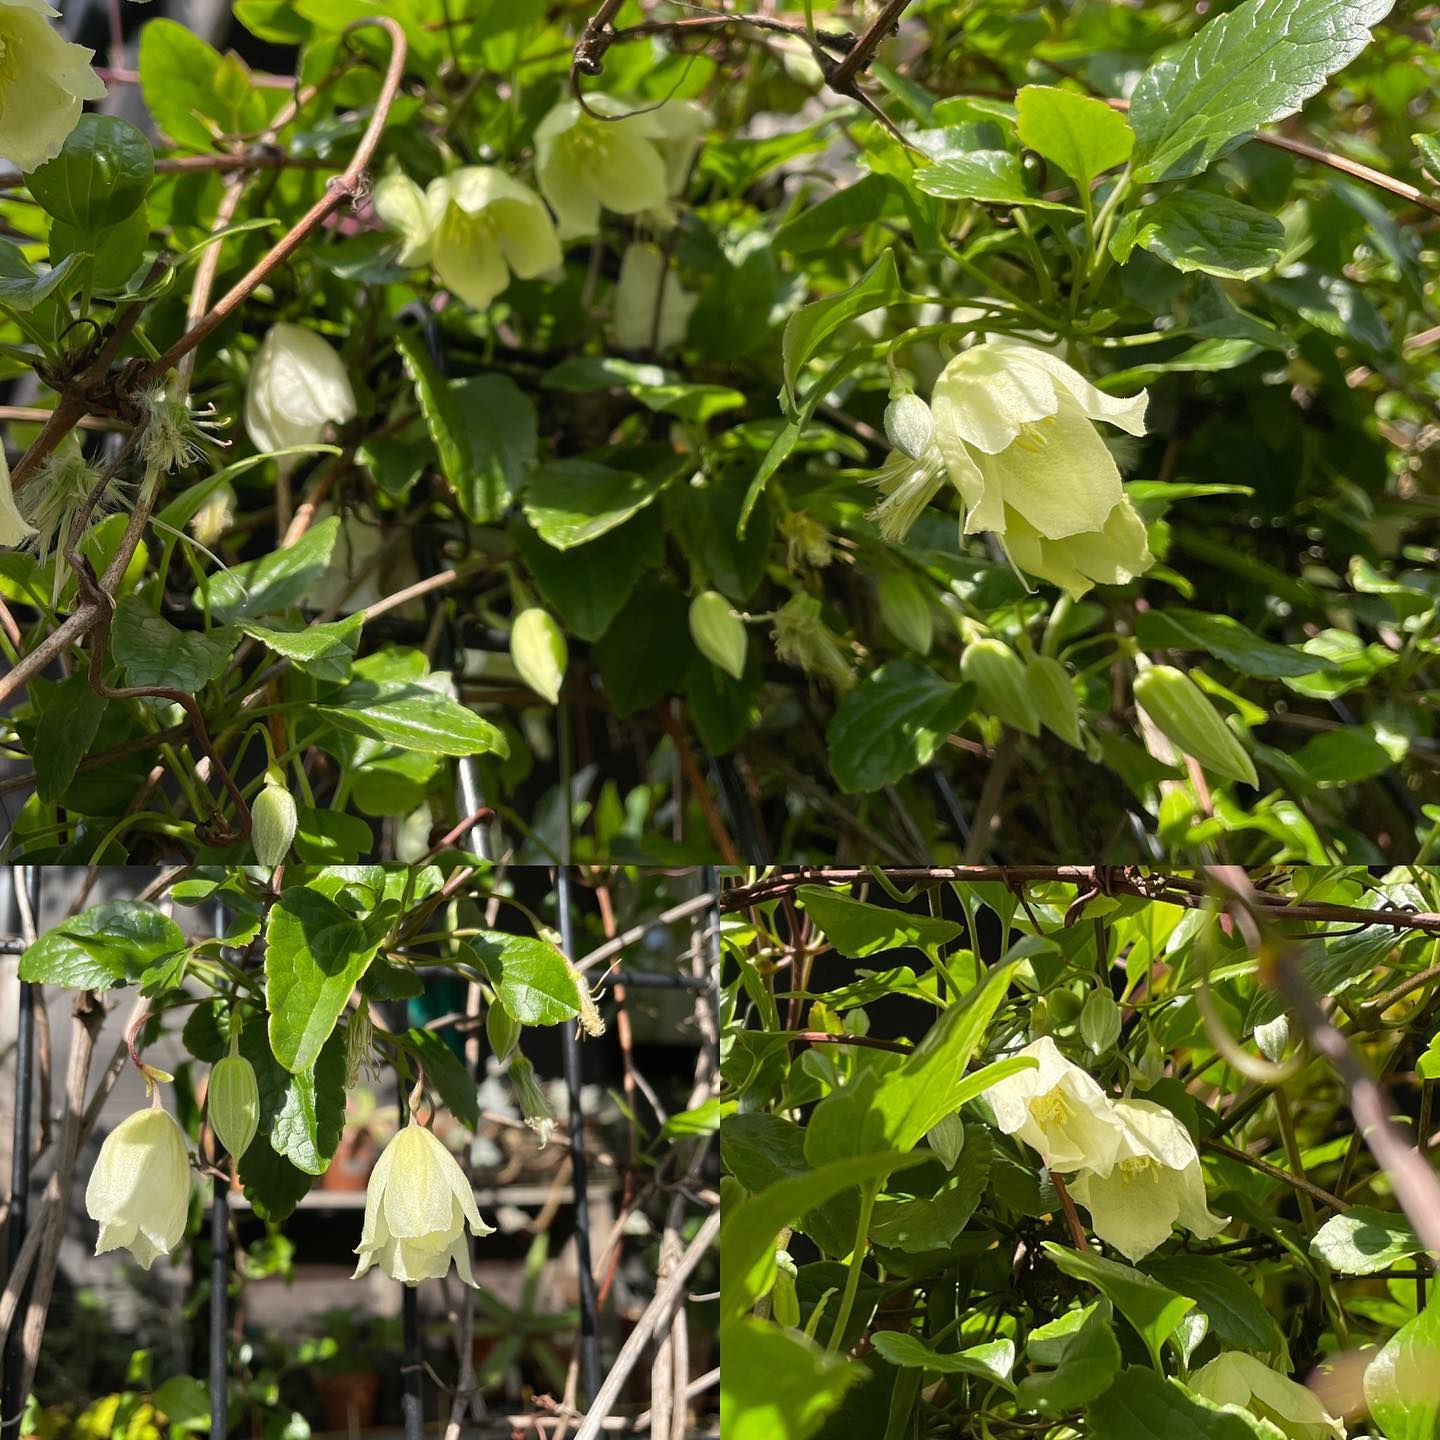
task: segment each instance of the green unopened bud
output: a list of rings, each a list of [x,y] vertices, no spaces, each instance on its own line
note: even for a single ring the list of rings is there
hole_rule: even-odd
[[[521,677],[528,686],[552,705],[557,704],[568,661],[568,650],[564,635],[552,617],[541,608],[533,607],[522,611],[513,623],[510,642],[511,656]]]
[[[973,641],[966,648],[960,661],[963,679],[975,685],[981,706],[1003,723],[1032,736],[1039,735],[1039,722],[1029,694],[1025,666],[1016,653],[1000,641],[992,638]]]
[[[518,1043],[523,1026],[501,1001],[497,999],[488,1006],[486,1017],[486,1033],[492,1052],[498,1060],[503,1061],[508,1058]]]
[[[555,1116],[536,1078],[533,1064],[522,1054],[517,1051],[510,1063],[509,1076],[517,1104],[520,1109],[526,1125],[538,1133],[540,1148],[544,1148],[556,1124]]]
[[[252,804],[252,843],[257,863],[271,867],[281,864],[288,854],[297,828],[297,813],[295,801],[272,766],[261,792]]]
[[[965,1127],[960,1115],[952,1112],[943,1117],[927,1133],[927,1140],[930,1148],[935,1153],[947,1170],[953,1170],[964,1147],[965,1137]]]
[[[1154,725],[1178,750],[1196,760],[1201,766],[1224,777],[1258,787],[1258,777],[1249,754],[1195,682],[1185,672],[1168,665],[1154,665],[1137,675],[1133,687],[1137,702]]]
[[[1048,656],[1034,656],[1027,662],[1025,671],[1028,694],[1035,713],[1042,724],[1060,739],[1077,749],[1083,748],[1079,719],[1079,706],[1070,676],[1060,662]]]
[[[906,647],[921,655],[928,654],[933,642],[933,612],[929,596],[921,583],[905,571],[893,571],[882,578],[877,588],[881,618],[887,629]]]
[[[690,605],[688,614],[690,632],[696,646],[705,658],[737,680],[743,677],[747,655],[747,636],[744,624],[729,601],[716,591],[708,590],[694,597]]]
[[[1119,1038],[1122,1020],[1120,1009],[1109,989],[1096,989],[1089,995],[1081,1011],[1079,1025],[1081,1037],[1094,1054],[1098,1056],[1109,1050]]]
[[[1132,1068],[1136,1083],[1143,1089],[1150,1089],[1164,1076],[1165,1058],[1159,1045],[1152,1037],[1147,1043],[1140,1059]]]
[[[1261,1051],[1272,1064],[1279,1064],[1283,1060],[1289,1043],[1289,1023],[1288,1016],[1281,1014],[1272,1021],[1255,1026],[1254,1038]]]
[[[772,1295],[772,1314],[775,1321],[782,1326],[798,1328],[801,1320],[797,1287],[798,1270],[793,1259],[787,1251],[779,1250],[775,1254],[776,1274]]]
[[[260,1110],[257,1076],[253,1064],[239,1053],[240,1023],[237,1015],[232,1031],[229,1054],[214,1065],[210,1074],[207,1097],[210,1124],[216,1138],[229,1154],[238,1160],[248,1149],[258,1130]]]
[[[913,460],[918,460],[932,441],[934,432],[934,420],[929,406],[917,395],[907,390],[891,399],[884,413],[884,429],[891,446]]]

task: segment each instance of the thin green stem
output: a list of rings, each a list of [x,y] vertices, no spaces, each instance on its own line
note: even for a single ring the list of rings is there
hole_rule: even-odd
[[[875,1202],[879,1192],[879,1182],[872,1182],[861,1187],[861,1201],[854,1248],[851,1255],[844,1289],[827,1348],[831,1352],[837,1351],[849,1322],[857,1292],[867,1245],[868,1231]]]

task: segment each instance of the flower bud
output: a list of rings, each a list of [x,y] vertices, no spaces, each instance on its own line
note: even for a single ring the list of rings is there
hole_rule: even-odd
[[[369,1182],[355,1278],[377,1264],[393,1278],[409,1284],[445,1277],[453,1259],[461,1281],[476,1288],[465,1229],[478,1238],[494,1232],[479,1216],[472,1188],[456,1159],[433,1133],[413,1120],[393,1137],[380,1156]]]
[[[797,1285],[798,1270],[791,1255],[786,1250],[776,1250],[776,1274],[772,1294],[772,1316],[778,1324],[797,1329],[801,1322]]]
[[[258,1128],[260,1109],[257,1077],[253,1064],[239,1053],[240,1021],[237,1013],[232,1030],[229,1053],[211,1068],[207,1094],[207,1103],[211,1128],[219,1142],[231,1156],[238,1160],[244,1155],[254,1138]]]
[[[270,867],[281,864],[288,854],[297,828],[297,811],[295,801],[272,768],[261,791],[253,803],[251,811],[252,824],[251,839],[257,863]]]
[[[232,486],[227,482],[216,487],[191,517],[188,527],[199,544],[208,548],[215,546],[234,521],[236,496]]]
[[[743,677],[747,655],[748,641],[744,624],[728,600],[716,591],[708,590],[694,597],[689,608],[689,629],[695,644],[705,658],[737,680]]]
[[[1039,723],[1029,695],[1024,664],[1016,653],[998,639],[986,638],[969,643],[962,656],[961,672],[964,679],[975,685],[981,706],[1003,723],[1032,736],[1039,735]]]
[[[1133,688],[1137,702],[1154,725],[1180,752],[1195,759],[1200,765],[1226,778],[1258,787],[1258,778],[1249,754],[1194,681],[1183,671],[1167,665],[1153,665],[1136,676]]]
[[[635,243],[627,247],[622,257],[619,276],[611,298],[610,332],[614,344],[621,350],[663,351],[680,345],[684,340],[699,297],[682,288],[661,250],[653,245]]]
[[[1025,674],[1027,693],[1037,717],[1043,725],[1064,742],[1078,749],[1084,748],[1079,721],[1079,706],[1070,677],[1060,662],[1048,656],[1034,656],[1026,663]]]
[[[356,416],[356,402],[345,365],[339,354],[322,338],[302,326],[281,322],[269,328],[256,355],[249,379],[244,416],[246,430],[258,450],[268,452],[320,442],[330,422],[343,423]],[[288,468],[296,457],[289,457],[280,463]]]
[[[891,571],[880,580],[877,590],[881,620],[892,635],[910,650],[922,655],[928,654],[933,642],[933,614],[929,596],[921,583],[905,571]]]
[[[905,391],[891,399],[884,413],[884,430],[891,446],[913,461],[918,461],[931,443],[934,433],[934,420],[929,405],[912,391]]]
[[[1279,1064],[1283,1061],[1289,1042],[1289,1017],[1282,1013],[1273,1020],[1256,1026],[1254,1032],[1255,1041],[1263,1054],[1272,1064]]]
[[[568,648],[563,634],[553,618],[538,606],[521,611],[512,624],[510,643],[511,657],[523,681],[551,705],[557,704],[568,660]]]
[[[540,1148],[544,1148],[556,1124],[555,1116],[536,1078],[533,1064],[517,1050],[510,1064],[509,1076],[517,1104],[520,1109],[526,1125],[538,1133]]]
[[[486,1033],[492,1052],[498,1060],[503,1061],[507,1059],[518,1043],[523,1026],[500,1000],[496,999],[488,1007],[486,1017]]]
[[[965,1126],[959,1114],[953,1112],[943,1117],[927,1133],[927,1142],[947,1170],[953,1170],[964,1147],[965,1137]]]
[[[130,1115],[106,1137],[86,1188],[86,1212],[101,1226],[95,1250],[96,1255],[127,1247],[141,1267],[148,1270],[158,1256],[169,1253],[181,1240],[189,1207],[190,1169],[185,1139],[176,1121],[156,1102],[153,1106]]]
[[[1080,1013],[1079,1026],[1081,1037],[1093,1053],[1098,1056],[1110,1049],[1119,1038],[1122,1020],[1121,1011],[1109,989],[1096,989],[1088,996]]]

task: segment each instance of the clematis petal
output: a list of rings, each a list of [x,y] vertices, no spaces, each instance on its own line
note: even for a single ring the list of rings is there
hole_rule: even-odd
[[[1102,530],[1052,541],[1042,536],[1017,512],[1009,511],[1002,541],[1016,566],[1027,573],[1046,579],[1066,590],[1073,598],[1079,598],[1097,583],[1123,583],[1146,571],[1153,564],[1144,525],[1127,499],[1115,507]]]
[[[447,288],[476,309],[485,309],[509,284],[510,272],[489,224],[453,207],[447,211],[436,232],[432,248],[432,260],[437,275]]]
[[[1114,397],[1098,389],[1076,370],[1058,357],[1044,350],[1007,337],[1001,337],[991,343],[1003,354],[1020,363],[1044,370],[1060,388],[1067,392],[1090,419],[1105,421],[1138,437],[1146,434],[1144,422],[1149,394],[1143,390],[1133,397]]]
[[[988,454],[999,453],[1014,442],[1025,426],[1054,415],[1060,403],[1053,380],[1045,368],[1017,362],[1015,351],[993,341],[976,345],[954,357],[943,369],[933,388],[931,403],[938,437],[948,435]]]
[[[373,188],[372,203],[377,214],[387,227],[400,237],[401,245],[397,258],[399,265],[418,266],[428,263],[435,219],[427,202],[426,193],[410,178],[396,171],[381,178]]]
[[[0,152],[27,173],[58,154],[79,120],[83,101],[103,99],[107,87],[89,66],[95,52],[63,40],[49,20],[60,13],[46,4],[12,1],[0,5],[0,53],[6,56],[6,65],[0,75]]]
[[[185,1138],[174,1118],[157,1105],[131,1114],[106,1137],[86,1187],[86,1210],[100,1225],[96,1254],[128,1247],[138,1262],[147,1269],[159,1255],[171,1252],[183,1236],[190,1198],[190,1170]]]
[[[0,446],[0,546],[11,547],[22,545],[37,532],[19,512],[13,494],[8,463],[2,446]]]
[[[448,1233],[450,1216],[450,1193],[435,1158],[435,1148],[444,1149],[430,1132],[413,1120],[391,1140],[390,1147],[397,1152],[384,1189],[383,1205],[386,1223],[391,1234],[401,1241],[410,1241]]]
[[[1070,1185],[1072,1196],[1088,1210],[1094,1232],[1133,1262],[1143,1258],[1168,1239],[1178,1213],[1178,1197],[1166,1176],[1175,1175],[1152,1161],[1121,1161],[1106,1177],[1082,1171]],[[1126,1170],[1127,1165],[1139,1165],[1135,1171]]]
[[[1270,1422],[1291,1440],[1345,1440],[1345,1423],[1328,1412],[1316,1393],[1266,1365],[1259,1358],[1241,1351],[1226,1351],[1192,1372],[1186,1383],[1192,1391],[1217,1404],[1235,1406]]]

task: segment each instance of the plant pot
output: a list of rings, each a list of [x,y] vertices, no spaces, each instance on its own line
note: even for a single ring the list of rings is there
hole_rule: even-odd
[[[373,1423],[380,1382],[380,1376],[373,1371],[352,1371],[318,1376],[315,1381],[320,1396],[326,1431],[353,1434],[367,1430]]]
[[[351,1192],[364,1191],[379,1154],[379,1146],[369,1131],[345,1131],[328,1168],[320,1178],[320,1188],[324,1190]]]

